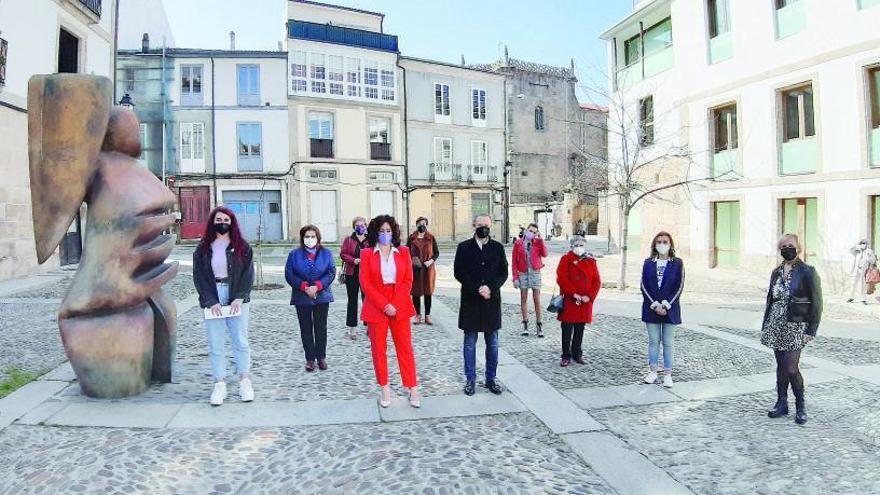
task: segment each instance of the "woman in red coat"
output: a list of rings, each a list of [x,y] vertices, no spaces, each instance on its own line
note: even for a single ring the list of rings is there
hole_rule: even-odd
[[[365,297],[361,320],[367,323],[376,380],[382,389],[380,404],[384,409],[391,404],[391,392],[389,384],[387,357],[387,336],[390,327],[404,388],[409,388],[409,402],[412,407],[420,408],[420,398],[417,388],[416,370],[411,335],[410,320],[416,313],[411,297],[413,278],[412,261],[408,247],[400,246],[400,229],[395,219],[387,215],[380,215],[371,221],[367,229],[367,237],[370,248],[361,251],[360,272],[360,284]]]
[[[560,363],[561,367],[567,367],[573,358],[578,364],[584,364],[581,346],[585,324],[592,322],[592,314],[593,302],[599,291],[601,284],[600,278],[595,259],[587,254],[586,241],[582,236],[576,235],[571,238],[571,250],[561,258],[557,270],[557,283],[564,298],[564,305],[558,316],[562,329],[562,358]]]

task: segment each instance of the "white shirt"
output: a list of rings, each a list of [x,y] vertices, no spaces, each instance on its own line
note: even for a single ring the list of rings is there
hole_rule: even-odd
[[[380,257],[380,262],[382,278],[385,284],[395,284],[396,280],[397,270],[395,256],[399,251],[396,247],[392,247],[391,251],[387,259],[382,253],[378,247],[374,250]]]
[[[657,271],[657,277],[658,289],[662,284],[664,275],[669,259],[659,259],[659,257],[656,261]]]
[[[218,237],[212,242],[211,246],[212,252],[211,265],[215,278],[228,278],[228,272],[226,250],[230,243],[229,239],[222,239]]]

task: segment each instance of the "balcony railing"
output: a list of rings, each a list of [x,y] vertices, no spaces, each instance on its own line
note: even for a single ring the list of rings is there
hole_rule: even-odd
[[[478,165],[467,165],[447,163],[429,163],[430,182],[454,182],[481,183],[493,183],[499,181],[498,171],[498,167],[494,166]]]
[[[102,9],[102,0],[79,0],[79,3],[85,7],[99,17],[101,17]]]
[[[310,156],[314,158],[333,158],[333,139],[318,139],[312,138],[310,141]]]
[[[372,160],[391,160],[391,154],[390,143],[370,142],[370,156]]]
[[[430,182],[460,182],[462,179],[462,164],[442,163],[429,163]]]
[[[398,36],[327,24],[321,24],[291,19],[288,23],[288,34],[289,38],[338,44],[370,49],[394,52],[398,52]]]
[[[471,183],[480,182],[497,182],[497,167],[484,165],[469,165],[467,168],[467,182]]]

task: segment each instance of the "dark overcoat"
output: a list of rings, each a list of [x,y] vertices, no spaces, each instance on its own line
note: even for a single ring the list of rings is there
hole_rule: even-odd
[[[499,242],[491,239],[481,248],[473,238],[458,244],[454,262],[454,274],[457,281],[461,283],[459,322],[459,328],[466,332],[482,332],[499,330],[502,325],[502,318],[500,289],[507,280],[509,273],[507,260],[504,248]],[[491,296],[487,301],[479,293],[479,288],[485,285],[490,289]]]

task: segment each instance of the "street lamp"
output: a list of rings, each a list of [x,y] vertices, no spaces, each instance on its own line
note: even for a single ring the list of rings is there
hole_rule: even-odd
[[[118,104],[123,107],[129,110],[134,110],[135,105],[132,98],[127,92],[120,100]]]
[[[510,235],[510,174],[512,170],[512,164],[510,160],[507,160],[504,165],[504,211],[504,233],[505,245],[508,241],[509,243]]]

